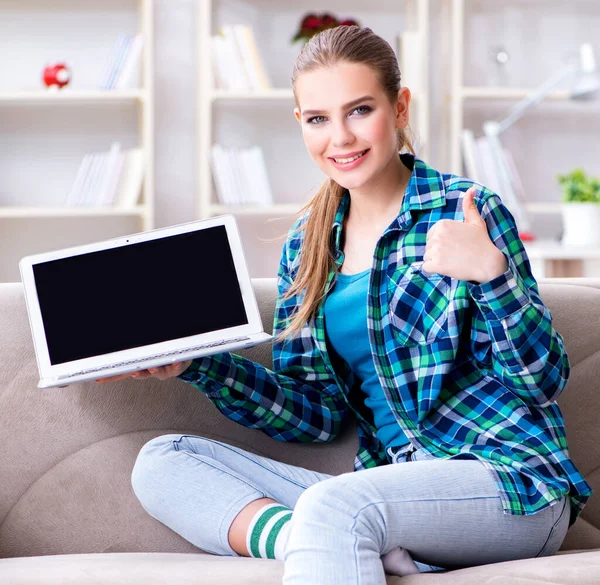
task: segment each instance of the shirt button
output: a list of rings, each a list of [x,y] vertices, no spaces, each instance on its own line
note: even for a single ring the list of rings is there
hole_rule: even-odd
[[[482,306],[481,309],[484,313],[488,313],[490,312],[490,308],[486,306]]]

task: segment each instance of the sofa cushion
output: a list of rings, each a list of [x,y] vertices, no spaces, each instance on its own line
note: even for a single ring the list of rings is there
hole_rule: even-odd
[[[224,441],[279,460],[333,474],[351,470],[356,447],[356,434],[350,425],[343,436],[329,444],[281,444],[257,430],[246,429],[222,416],[200,391],[180,381],[132,380],[102,385],[91,382],[43,390],[36,388],[38,375],[21,284],[1,284],[0,293],[0,440],[0,557],[99,552],[189,552],[196,549],[145,514],[131,492],[129,477],[138,450],[151,437],[175,431],[193,433]],[[542,297],[552,312],[555,326],[564,337],[573,368],[569,384],[558,401],[564,413],[572,458],[596,491],[600,488],[600,426],[597,421],[600,410],[600,312],[600,279],[572,279],[539,283]],[[600,498],[594,494],[577,523],[570,530],[562,548],[600,548]],[[265,328],[270,331],[276,292],[274,279],[258,279],[253,281]],[[270,366],[268,343],[238,353]]]
[[[104,585],[225,585],[280,585],[283,573],[283,562],[262,559],[231,558],[202,555],[170,553],[110,553],[102,554],[68,555],[7,559],[0,559],[0,585],[95,585],[100,583]],[[600,550],[500,563],[442,573],[426,573],[399,578],[389,576],[387,585],[581,585],[598,583],[600,572]]]

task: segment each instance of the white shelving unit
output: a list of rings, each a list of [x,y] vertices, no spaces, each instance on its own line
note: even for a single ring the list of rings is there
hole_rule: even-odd
[[[450,93],[448,97],[450,119],[449,130],[449,172],[464,174],[460,139],[463,128],[469,128],[478,136],[482,135],[483,121],[504,118],[512,105],[530,94],[575,55],[580,43],[588,41],[597,45],[597,31],[600,26],[600,5],[590,0],[576,0],[568,4],[555,0],[509,0],[499,3],[488,0],[447,0],[451,16]],[[559,263],[565,261],[564,252],[556,242],[561,230],[561,194],[556,176],[584,166],[592,174],[600,174],[600,165],[595,154],[600,123],[600,102],[576,102],[569,100],[567,87],[561,87],[546,97],[544,101],[502,135],[502,142],[512,153],[528,198],[526,207],[540,240],[531,246],[531,252],[548,266],[555,260],[554,268],[546,271],[555,276],[561,276]],[[501,45],[509,55],[504,83],[500,86],[494,70],[492,51]],[[569,275],[573,277],[575,262],[583,271],[583,264],[577,260],[598,258],[598,250],[588,255],[570,250],[568,254]]]
[[[206,0],[197,3],[198,55],[198,172],[197,217],[202,218],[229,213],[236,215],[240,225],[252,277],[273,276],[276,272],[282,243],[281,239],[268,242],[263,238],[279,238],[286,233],[296,217],[295,213],[310,200],[326,177],[316,166],[306,151],[299,126],[292,112],[295,106],[290,81],[294,60],[302,45],[290,42],[305,14],[328,12],[341,19],[351,18],[370,28],[387,40],[397,53],[399,35],[408,30],[418,33],[415,53],[422,61],[422,66],[414,65],[414,71],[427,71],[429,0],[411,0],[392,2],[385,0],[373,0],[366,5],[363,0],[304,0]],[[226,206],[218,201],[210,167],[210,152],[213,144],[234,148],[248,148],[257,144],[263,151],[274,201],[272,206]],[[223,25],[245,24],[252,27],[259,51],[273,85],[273,89],[259,92],[230,91],[214,88],[210,39]],[[429,103],[427,74],[419,77],[419,91],[412,88],[411,80],[403,75],[402,83],[413,90],[412,119],[411,126],[421,146],[418,154],[424,158],[429,147]]]
[[[0,262],[0,281],[19,280],[18,260],[25,255],[151,229],[154,224],[154,103],[153,72],[154,32],[153,0],[108,0],[98,1],[62,0],[56,3],[47,3],[40,0],[0,0],[0,54],[19,56],[18,59],[5,59],[0,91],[0,175],[4,178],[0,187],[0,246],[3,252]],[[145,169],[140,203],[133,208],[104,207],[100,208],[68,207],[64,204],[83,156],[88,152],[107,152],[113,140],[120,142],[123,148],[140,148],[144,151]],[[144,36],[140,89],[104,90],[98,89],[105,63],[117,38],[124,34],[134,35],[140,33]],[[58,91],[46,90],[41,79],[43,68],[48,62],[68,62],[73,75],[69,85]]]

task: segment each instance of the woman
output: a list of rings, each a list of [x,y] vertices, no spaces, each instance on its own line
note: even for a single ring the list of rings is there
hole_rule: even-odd
[[[337,27],[312,38],[298,56],[292,80],[296,102],[295,113],[311,158],[329,177],[288,235],[279,270],[272,371],[230,352],[132,375],[164,379],[176,376],[202,390],[227,417],[282,441],[331,441],[347,418],[357,419],[359,443],[354,472],[334,477],[284,464],[202,437],[171,435],[151,440],[141,451],[131,477],[134,491],[148,512],[200,548],[217,554],[260,556],[285,560],[284,584],[384,584],[384,571],[395,575],[554,554],[592,491],[569,458],[562,415],[555,401],[567,383],[569,364],[561,336],[552,328],[551,314],[542,302],[513,219],[496,194],[463,178],[439,173],[414,155],[406,137],[410,92],[400,85],[400,72],[391,46],[367,28]]]

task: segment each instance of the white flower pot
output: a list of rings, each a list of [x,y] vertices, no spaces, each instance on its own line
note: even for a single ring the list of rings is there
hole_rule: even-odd
[[[573,203],[563,203],[562,210],[564,233],[562,240],[563,246],[576,247],[600,247],[600,204],[595,203],[591,203],[571,202]]]

